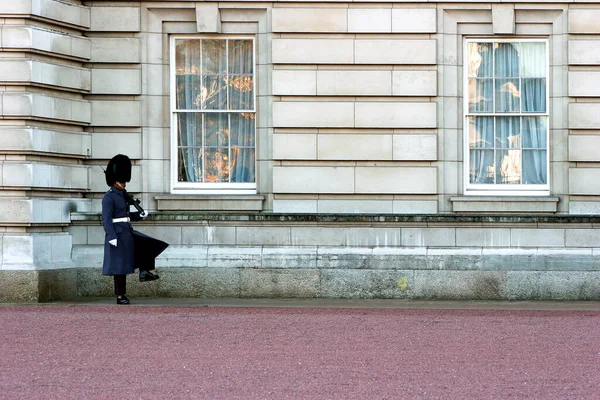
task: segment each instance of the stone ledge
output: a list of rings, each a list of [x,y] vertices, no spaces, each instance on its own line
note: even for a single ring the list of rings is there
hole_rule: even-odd
[[[528,213],[556,213],[559,197],[525,197],[515,196],[511,197],[461,196],[450,198],[454,212],[467,213]]]
[[[595,224],[600,223],[600,215],[569,215],[565,214],[549,215],[480,215],[450,214],[404,214],[400,215],[390,214],[296,214],[266,213],[221,212],[217,213],[205,212],[154,212],[146,219],[150,222],[157,221],[168,222],[191,221],[219,221],[262,222],[301,222],[324,223],[342,223],[365,224],[388,223],[435,224],[439,226],[443,224],[459,224],[463,223],[476,224],[537,224]],[[101,213],[73,212],[71,216],[71,221],[86,222],[84,221],[99,222],[101,218]]]
[[[200,195],[196,196],[174,195],[166,195],[162,196],[156,196],[158,210],[163,211],[262,211],[262,205],[265,197],[260,195],[233,195],[229,196],[221,195]]]

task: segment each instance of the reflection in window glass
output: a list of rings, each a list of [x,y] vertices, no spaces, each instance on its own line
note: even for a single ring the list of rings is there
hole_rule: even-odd
[[[253,41],[248,39],[214,39],[175,39],[175,97],[178,155],[177,176],[178,182],[203,183],[255,183],[255,105],[254,52]]]
[[[517,188],[523,185],[544,185],[548,184],[547,149],[548,125],[547,95],[547,43],[543,41],[517,41],[488,40],[479,42],[468,41],[465,61],[467,78],[466,115],[466,130],[469,146],[468,182],[472,185],[489,185],[482,188],[503,187]]]

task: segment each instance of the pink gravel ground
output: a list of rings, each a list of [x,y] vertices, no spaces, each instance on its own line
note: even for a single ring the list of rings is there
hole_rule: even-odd
[[[45,305],[41,306],[0,306],[0,399],[511,399],[600,399],[600,311],[447,310],[266,308],[79,305]]]

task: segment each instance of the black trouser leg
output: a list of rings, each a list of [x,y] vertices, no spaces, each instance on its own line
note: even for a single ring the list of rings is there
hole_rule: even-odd
[[[120,295],[125,295],[126,293],[126,275],[114,275],[114,279],[115,295],[119,296]]]

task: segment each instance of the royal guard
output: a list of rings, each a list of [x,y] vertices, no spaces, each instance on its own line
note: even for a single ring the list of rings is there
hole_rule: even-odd
[[[105,174],[107,184],[110,188],[103,197],[102,204],[102,222],[105,232],[103,275],[112,275],[114,279],[115,294],[117,298],[117,304],[129,304],[130,300],[126,296],[126,275],[134,273],[135,269],[139,269],[139,278],[141,282],[157,280],[159,276],[151,272],[155,267],[155,258],[167,248],[168,244],[139,232],[133,229],[130,222],[144,219],[149,215],[140,205],[138,199],[133,199],[125,189],[126,185],[131,179],[131,161],[126,155],[118,154],[109,161]],[[130,212],[130,206],[134,206],[137,212]]]

